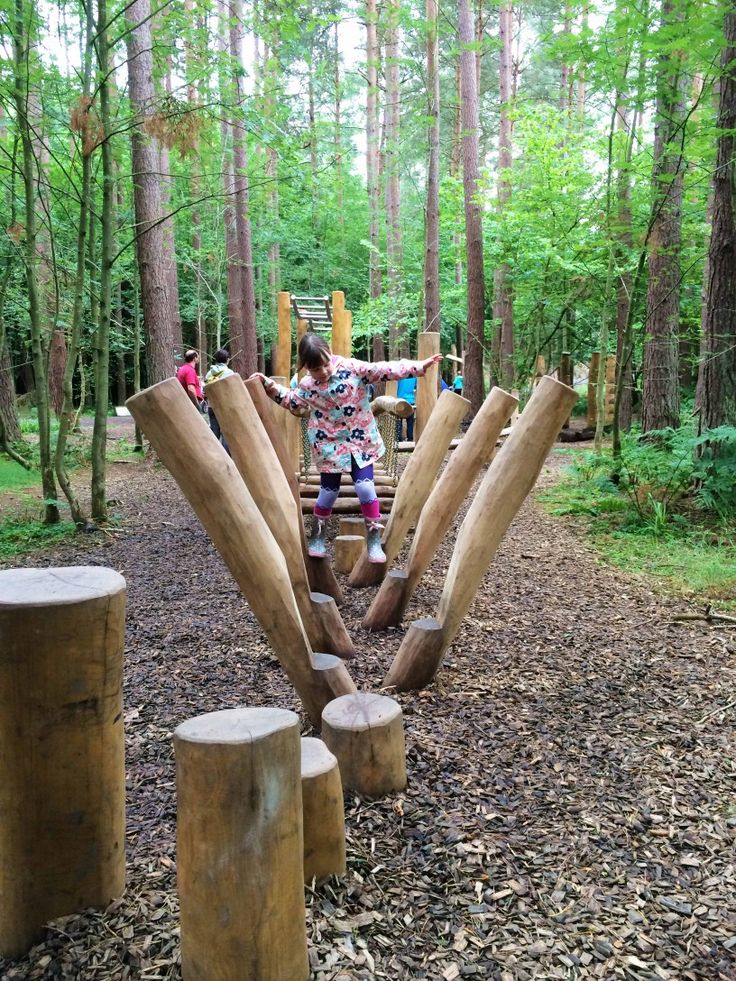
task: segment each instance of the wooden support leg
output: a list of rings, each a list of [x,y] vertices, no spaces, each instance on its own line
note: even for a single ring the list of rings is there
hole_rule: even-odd
[[[323,713],[322,735],[326,744],[338,759],[343,786],[371,798],[377,798],[405,789],[407,781],[404,732],[402,711],[397,702],[387,696],[357,692],[334,700],[327,705]]]
[[[233,460],[261,514],[265,519],[284,556],[299,610],[312,647],[347,657],[354,657],[355,650],[333,600],[315,602],[310,586],[299,534],[302,524],[300,511],[290,490],[273,445],[261,421],[250,396],[240,376],[234,374],[206,386],[206,392],[230,448]],[[298,421],[280,408],[281,415]]]
[[[418,442],[428,423],[438,400],[439,372],[439,365],[433,365],[423,376],[417,379],[415,423],[415,441]],[[440,335],[438,330],[419,333],[418,337],[417,360],[423,360],[440,353]]]
[[[327,697],[322,680],[311,664],[311,649],[294,595],[284,557],[233,462],[189,400],[177,380],[172,377],[135,395],[126,403],[136,421],[145,432],[160,459],[173,476],[206,530],[247,600],[288,676],[298,693],[313,724],[320,726],[321,710]]]
[[[104,566],[0,570],[0,955],[13,958],[23,955],[42,934],[45,921],[92,906],[103,907],[123,892],[125,881],[125,794],[122,681],[125,599],[125,580]]]
[[[343,792],[337,759],[320,739],[306,737],[301,739],[301,768],[304,840],[304,879],[307,884],[314,879],[320,880],[332,875],[344,875],[346,868],[346,851]]]
[[[182,974],[185,981],[305,981],[309,976],[304,905],[301,758],[298,716],[283,709],[243,708],[207,714],[180,724],[174,734],[177,771],[177,874],[181,911]]]
[[[364,536],[358,535],[338,535],[335,539],[335,559],[334,564],[337,571],[344,574],[350,574],[365,548],[366,540]]]
[[[481,470],[487,465],[495,451],[497,440],[509,417],[516,407],[518,400],[495,386],[484,402],[457,448],[451,456],[441,476],[422,509],[412,543],[405,576],[391,574],[385,579],[363,621],[363,626],[370,630],[378,630],[401,623],[405,611],[419,581],[432,561],[438,547]]]
[[[282,434],[271,413],[271,401],[265,393],[262,383],[257,379],[248,379],[245,384],[254,406],[275,450],[295,501],[301,510],[298,481]],[[339,605],[345,599],[329,563],[325,559],[313,560],[308,556],[306,540],[302,523],[300,521],[300,539],[312,590],[331,595]]]
[[[405,691],[423,687],[431,681],[469,608],[502,538],[534,484],[565,419],[577,397],[575,391],[547,376],[543,376],[510,435],[487,471],[459,531],[436,617],[439,626],[428,630],[410,629],[396,656],[383,685]],[[418,638],[423,631],[429,639],[424,650]]]
[[[357,691],[356,687],[342,660],[334,655],[315,651],[313,655],[313,663],[315,671],[322,677],[322,689],[327,694],[322,709],[333,699],[344,695],[353,693]],[[321,727],[315,726],[316,730]]]
[[[471,403],[447,389],[442,393],[432,414],[425,430],[429,435],[418,444],[399,481],[393,507],[383,535],[382,543],[387,559],[385,564],[375,564],[368,561],[367,552],[363,553],[350,576],[349,585],[353,587],[362,587],[378,584],[384,577],[402,546],[409,531],[416,523],[422,508],[428,497],[440,466],[461,421]]]

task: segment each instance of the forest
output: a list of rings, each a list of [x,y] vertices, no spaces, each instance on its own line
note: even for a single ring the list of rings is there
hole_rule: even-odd
[[[486,3],[391,0],[317,7],[299,0],[98,3],[13,1],[4,5],[0,111],[2,240],[0,282],[0,446],[7,456],[39,470],[47,524],[69,509],[76,525],[107,520],[105,451],[108,413],[134,391],[173,375],[188,347],[199,350],[203,374],[215,350],[227,344],[238,372],[269,371],[279,290],[316,296],[342,290],[353,313],[355,353],[374,359],[413,354],[420,330],[440,331],[443,352],[464,358],[465,392],[476,411],[490,385],[526,391],[538,364],[559,374],[563,353],[576,372],[598,352],[616,356],[616,397],[612,421],[614,461],[632,429],[662,446],[687,447],[695,482],[718,513],[732,510],[736,496],[736,304],[734,128],[736,8],[723,0]],[[89,504],[83,504],[68,475],[80,414],[93,412]],[[19,407],[36,415],[32,443],[21,434]],[[593,380],[603,406],[606,357]]]

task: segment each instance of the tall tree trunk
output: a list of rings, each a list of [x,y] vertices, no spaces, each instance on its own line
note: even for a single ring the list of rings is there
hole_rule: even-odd
[[[344,231],[345,227],[344,214],[344,182],[343,159],[342,130],[342,85],[340,72],[339,22],[337,19],[334,24],[334,82],[335,126],[334,131],[335,171],[337,198],[338,221],[340,232],[340,251],[344,253]]]
[[[440,331],[439,254],[439,205],[440,103],[438,25],[438,0],[426,0],[427,38],[427,76],[428,112],[428,166],[427,181],[424,286],[425,313],[424,331]]]
[[[463,143],[463,170],[467,274],[467,345],[464,364],[464,394],[470,401],[473,415],[479,410],[484,398],[483,360],[485,283],[481,208],[478,199],[479,147],[479,125],[475,67],[473,23],[469,0],[459,0],[458,30],[461,49],[460,62],[462,99],[461,103]]]
[[[386,170],[387,275],[390,295],[398,300],[402,288],[402,244],[400,220],[400,177],[399,154],[400,98],[399,71],[399,19],[400,13],[399,0],[389,0],[388,21],[386,36],[386,148],[385,152]],[[389,323],[389,357],[393,359],[398,356],[401,343],[401,326],[392,314]]]
[[[235,104],[232,108],[233,164],[235,221],[238,247],[238,255],[241,271],[243,314],[243,346],[239,356],[233,356],[233,366],[244,378],[257,370],[257,343],[256,310],[249,202],[247,139],[243,118],[245,100],[244,79],[246,72],[243,49],[243,15],[242,0],[233,0],[230,24],[230,54],[232,67],[235,74]]]
[[[127,10],[128,31],[127,38],[129,93],[131,104],[136,117],[136,125],[132,131],[132,155],[136,233],[136,252],[141,288],[141,302],[146,343],[148,384],[153,384],[171,376],[174,371],[172,298],[165,260],[164,232],[161,220],[163,216],[159,170],[159,151],[157,139],[146,132],[146,124],[156,113],[153,76],[150,0],[132,0]]]
[[[37,411],[39,428],[39,447],[45,523],[50,524],[59,522],[59,515],[50,438],[50,413],[48,383],[48,340],[44,335],[45,326],[39,295],[37,239],[37,182],[39,173],[33,145],[34,133],[30,118],[31,100],[31,70],[36,61],[34,46],[36,14],[33,5],[24,0],[14,0],[13,37],[14,102],[22,149],[21,169],[24,197],[25,237],[23,252],[25,267],[31,335],[32,358],[35,378]]]
[[[501,107],[499,137],[498,172],[498,210],[502,215],[511,195],[512,138],[511,131],[510,103],[512,96],[512,66],[513,8],[510,0],[506,0],[499,10],[499,33],[501,45],[500,62],[500,99]],[[515,371],[514,366],[513,299],[509,265],[503,262],[494,272],[494,294],[493,311],[494,329],[500,332],[499,343],[499,376],[501,385],[508,390],[513,389]]]
[[[653,172],[653,220],[649,241],[648,282],[643,372],[644,376],[642,418],[643,432],[679,426],[678,335],[679,326],[681,221],[685,131],[684,52],[668,50],[659,63]],[[673,25],[684,23],[686,0],[662,0],[662,31],[670,35]]]
[[[193,255],[193,268],[196,286],[195,328],[196,332],[196,347],[200,355],[200,369],[204,375],[208,367],[208,353],[204,304],[202,298],[203,265],[202,260],[202,238],[201,234],[202,216],[198,202],[201,195],[200,177],[198,172],[201,166],[199,139],[198,134],[194,139],[190,156],[193,163],[189,185],[191,198],[194,203],[191,214],[191,243]],[[185,75],[187,83],[187,101],[190,111],[194,111],[199,102],[195,80],[197,65],[197,53],[190,34],[186,31],[184,41],[185,63]],[[193,20],[193,0],[185,0],[184,9],[188,22]]]
[[[369,217],[369,294],[372,300],[380,297],[382,289],[381,274],[379,217],[380,213],[380,187],[378,174],[379,166],[379,129],[378,82],[380,63],[380,50],[378,42],[378,21],[377,0],[366,0],[366,51],[367,57],[366,120],[367,154],[366,162]],[[382,333],[376,333],[373,338],[372,355],[376,361],[385,359],[385,345]]]
[[[14,442],[20,440],[21,433],[16,404],[16,395],[12,363],[5,333],[3,328],[2,344],[0,344],[0,423],[5,441]]]
[[[101,147],[103,188],[101,216],[100,301],[99,319],[95,336],[95,413],[91,453],[92,470],[91,489],[91,512],[94,520],[104,522],[108,518],[106,492],[106,456],[107,418],[109,403],[109,374],[110,332],[112,305],[112,267],[115,230],[114,169],[111,138],[109,63],[107,0],[98,0],[97,48],[99,73],[100,118],[103,135]],[[178,300],[172,297],[173,317],[178,316]],[[172,271],[169,267],[169,288],[173,289]],[[165,253],[168,262],[172,262],[172,253]]]
[[[269,246],[268,259],[268,299],[272,324],[276,321],[277,294],[281,288],[280,253],[280,244],[278,239],[279,213],[278,150],[271,140],[266,149],[266,177],[268,182],[267,199],[268,220],[273,233],[273,240]],[[279,80],[278,75],[278,45],[280,40],[276,34],[277,24],[271,23],[270,28],[271,39],[266,51],[264,81],[264,108],[266,118],[275,121]]]
[[[450,162],[450,177],[459,178],[461,171],[462,147],[462,100],[460,62],[459,56],[455,68],[455,82],[456,102],[453,115],[453,125],[452,144]],[[453,230],[454,278],[455,285],[460,286],[463,280],[463,258],[462,237],[459,230]],[[458,356],[463,349],[462,342],[458,346]]]
[[[722,54],[718,117],[717,155],[712,192],[713,204],[711,234],[708,257],[708,280],[703,322],[702,358],[699,369],[698,390],[701,428],[708,429],[724,425],[736,427],[736,142],[733,135],[736,130],[736,4],[730,0],[725,16],[724,29],[726,44]]]

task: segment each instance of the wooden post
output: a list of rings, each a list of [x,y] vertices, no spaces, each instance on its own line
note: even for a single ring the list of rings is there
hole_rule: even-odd
[[[377,630],[399,624],[419,581],[431,562],[440,543],[481,470],[487,465],[495,451],[499,435],[519,401],[501,389],[494,386],[451,457],[421,512],[407,562],[407,574],[392,570],[384,581],[363,621],[364,629]]]
[[[234,461],[260,513],[265,519],[284,556],[299,610],[312,647],[349,658],[355,656],[355,650],[332,598],[327,596],[317,606],[313,601],[299,535],[302,519],[272,444],[240,376],[233,374],[206,385],[206,392],[228,444]],[[283,416],[295,419],[291,414],[277,407]],[[326,630],[325,616],[329,617],[330,631]],[[330,604],[335,610],[326,611]]]
[[[355,587],[379,584],[395,559],[411,527],[415,525],[424,504],[430,492],[437,473],[459,424],[471,404],[467,400],[449,390],[444,390],[441,395],[425,430],[429,435],[417,445],[399,481],[394,502],[383,537],[383,546],[387,559],[386,564],[370,564],[365,551],[350,575],[349,585]]]
[[[242,591],[288,676],[298,693],[313,724],[319,727],[322,708],[331,697],[311,663],[311,650],[294,595],[286,563],[279,547],[231,459],[214,436],[202,415],[198,413],[175,378],[170,378],[134,395],[126,404],[134,418],[145,432],[159,458],[177,482]]]
[[[13,959],[24,954],[41,936],[46,921],[93,906],[106,907],[125,887],[125,792],[122,681],[125,602],[125,579],[104,566],[0,570],[0,955]]]
[[[332,329],[331,348],[333,353],[347,358],[351,357],[351,341],[350,332],[351,318],[345,308],[345,294],[341,291],[333,291],[332,296]]]
[[[588,379],[587,394],[587,416],[586,421],[589,428],[595,427],[597,418],[596,399],[596,391],[600,360],[600,353],[594,352],[591,357]]]
[[[423,376],[417,379],[415,426],[415,442],[418,442],[428,423],[438,399],[439,371],[439,365],[433,365]],[[418,336],[418,349],[417,360],[421,361],[434,355],[440,353],[440,333],[436,332],[421,332]]]
[[[290,711],[270,708],[242,708],[211,713],[180,724],[174,734],[177,776],[177,875],[181,914],[182,978],[186,981],[305,981],[309,978],[304,901],[301,759],[298,717]]]
[[[349,575],[360,557],[365,547],[366,540],[365,536],[359,535],[338,535],[335,539],[335,568],[338,572]]]
[[[418,689],[427,685],[434,676],[474,598],[499,544],[515,515],[533,486],[564,421],[576,399],[575,391],[544,375],[508,438],[488,469],[459,531],[446,577],[436,619],[414,622],[402,643],[384,682],[384,687],[394,687],[401,691]]]
[[[338,536],[361,536],[365,542],[366,534],[365,520],[361,517],[340,517],[338,527]]]
[[[266,394],[260,379],[249,379],[245,383],[253,404],[275,450],[295,502],[301,511],[301,505],[298,481],[281,432],[273,417],[271,410],[272,403]],[[312,589],[332,596],[338,604],[343,603],[343,595],[329,562],[324,559],[312,559],[308,556],[303,524],[300,520],[299,527],[300,538],[310,583]]]
[[[302,338],[308,331],[309,322],[303,319],[297,319],[297,353],[299,344]],[[306,369],[302,368],[301,370],[298,370],[298,377],[300,381],[306,373]]]
[[[277,323],[278,331],[272,357],[272,370],[274,375],[290,378],[292,374],[291,343],[291,306],[290,293],[281,290],[277,295]]]
[[[397,380],[389,380],[384,383],[384,395],[389,397],[396,398],[397,394],[398,382]]]
[[[402,791],[406,786],[406,760],[402,710],[397,702],[387,696],[358,692],[333,700],[323,714],[323,736],[325,743],[338,759],[343,786],[372,799]]]
[[[301,770],[304,838],[304,879],[307,884],[314,879],[321,880],[331,875],[344,875],[346,868],[346,850],[343,794],[338,761],[322,740],[305,736],[301,741]]]
[[[574,380],[573,369],[571,354],[568,352],[562,352],[560,360],[559,373],[559,381],[572,389]],[[569,428],[570,422],[570,415],[563,424],[563,428]]]
[[[388,413],[402,419],[411,417],[414,413],[414,407],[406,400],[386,395],[374,398],[370,405],[371,410],[375,416],[380,416],[381,414]]]

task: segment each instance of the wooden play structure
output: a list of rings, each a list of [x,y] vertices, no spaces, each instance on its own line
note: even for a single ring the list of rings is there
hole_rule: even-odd
[[[344,816],[343,788],[337,759],[320,738],[304,737],[301,741],[301,778],[304,846],[304,878],[307,883],[314,879],[321,880],[331,875],[344,875],[346,868],[346,850]]]
[[[126,580],[109,568],[93,567],[0,570],[0,955],[12,958],[24,954],[41,935],[46,921],[91,907],[105,908],[125,887],[125,792],[122,684]]]

